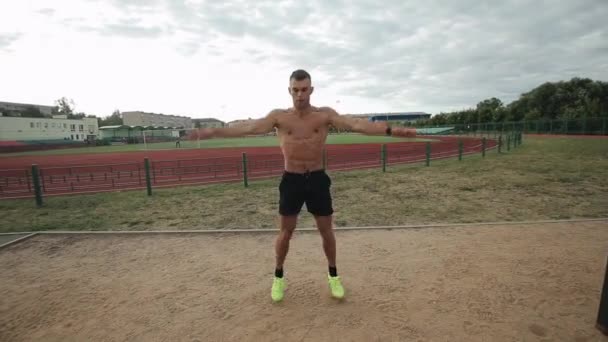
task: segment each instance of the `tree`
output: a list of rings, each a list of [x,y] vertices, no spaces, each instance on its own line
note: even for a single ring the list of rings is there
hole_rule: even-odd
[[[119,110],[116,109],[111,115],[104,118],[98,118],[98,124],[100,127],[105,126],[123,125],[123,119],[121,118],[121,114]]]
[[[70,119],[82,119],[86,117],[86,114],[81,112],[73,114],[67,114],[67,118]]]
[[[457,124],[483,122],[497,122],[548,119],[575,119],[608,116],[608,82],[596,81],[586,78],[579,78],[575,77],[568,81],[546,82],[527,92],[521,94],[519,98],[504,106],[500,100],[494,97],[479,102],[475,108],[436,115],[430,120],[429,124]]]
[[[532,120],[537,120],[541,119],[542,115],[540,111],[536,108],[526,113],[524,119],[534,121]]]
[[[489,122],[494,120],[495,114],[499,109],[503,107],[503,104],[501,100],[495,97],[479,102],[477,105],[477,113],[478,117],[476,121],[481,122]]]
[[[71,98],[69,101],[66,97],[63,97],[55,101],[56,106],[55,107],[55,112],[58,114],[68,115],[73,114],[74,108],[74,102]]]

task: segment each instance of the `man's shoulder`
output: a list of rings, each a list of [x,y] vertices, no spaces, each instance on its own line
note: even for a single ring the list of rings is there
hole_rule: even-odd
[[[269,111],[264,118],[266,120],[271,120],[275,122],[277,121],[287,113],[288,113],[288,110],[281,108],[276,108]]]
[[[281,108],[276,108],[269,111],[268,116],[275,116],[289,113],[289,109]]]
[[[331,107],[327,106],[322,106],[320,107],[316,107],[316,110],[319,112],[331,114],[337,114],[336,110]]]
[[[315,112],[322,115],[328,119],[332,119],[331,118],[339,115],[336,110],[335,110],[331,107],[327,106],[324,106],[320,107],[316,107]]]

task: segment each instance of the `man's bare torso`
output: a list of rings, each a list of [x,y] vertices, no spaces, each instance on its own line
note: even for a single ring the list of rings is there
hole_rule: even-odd
[[[289,172],[300,173],[305,173],[311,171],[319,170],[323,168],[323,150],[329,130],[329,112],[322,108],[311,107],[305,113],[299,113],[291,108],[278,113],[276,127],[281,149],[284,155],[285,163],[285,170]]]

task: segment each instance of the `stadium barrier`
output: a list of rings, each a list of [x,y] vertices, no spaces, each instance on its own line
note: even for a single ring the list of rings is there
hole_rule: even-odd
[[[281,175],[284,170],[284,159],[281,153],[261,154],[243,154],[239,156],[193,159],[157,160],[144,159],[140,162],[136,162],[100,165],[91,165],[56,167],[41,167],[34,165],[29,169],[0,170],[0,199],[35,198],[37,206],[43,206],[43,196],[50,196],[147,189],[147,195],[152,195],[154,188],[170,187],[225,182],[242,182],[246,188],[250,181]],[[410,145],[396,145],[386,144],[358,147],[336,150],[324,150],[323,162],[325,169],[333,171],[380,168],[384,172],[391,166],[400,164],[423,163],[427,166],[434,160],[456,157],[461,161],[465,155],[480,154],[485,158],[487,150],[495,149],[502,154],[505,149],[503,136],[499,134],[498,139],[484,137],[480,139],[457,137],[449,137],[438,142],[415,143]],[[510,132],[505,136],[507,152],[522,144],[522,132]]]
[[[494,132],[494,134],[502,134],[515,131],[525,134],[558,135],[608,135],[608,117],[586,117],[588,118],[564,119],[546,119],[498,122],[480,122],[456,124],[446,123],[432,126],[426,125],[418,125],[415,123],[407,124],[419,130],[429,130],[432,135],[432,130],[450,129],[449,134],[462,135],[472,135],[474,136]]]

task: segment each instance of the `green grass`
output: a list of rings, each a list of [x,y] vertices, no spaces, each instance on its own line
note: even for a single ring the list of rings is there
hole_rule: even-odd
[[[530,220],[608,217],[608,144],[607,140],[526,138],[522,146],[499,155],[495,150],[488,152],[486,159],[479,156],[465,156],[460,162],[456,159],[432,161],[430,168],[420,164],[388,167],[386,174],[379,169],[332,173],[336,226],[353,226]],[[253,182],[245,189],[241,183],[221,184],[165,189],[155,189],[152,197],[146,196],[145,191],[135,191],[46,198],[44,207],[37,210],[33,199],[0,201],[0,231],[87,230],[213,229],[222,228],[277,228],[278,178]],[[298,226],[314,226],[312,215],[304,212]]]
[[[20,238],[26,236],[26,234],[11,234],[7,235],[0,235],[0,245],[4,244],[9,242]]]
[[[152,150],[175,149],[175,142],[162,142],[164,143],[142,144],[136,144],[105,146],[86,147],[43,151],[36,151],[16,153],[10,153],[0,154],[0,157],[9,157],[33,155],[53,155],[76,154],[105,153],[125,152],[142,151],[146,149]],[[263,137],[224,138],[204,140],[200,141],[200,148],[250,147],[278,146],[278,138],[274,136],[265,136]],[[408,141],[431,141],[431,139],[415,138],[397,138],[382,136],[368,136],[356,134],[342,134],[338,135],[328,135],[327,144],[348,144],[371,143],[386,143]],[[199,148],[199,142],[195,141],[181,141],[181,149]]]

